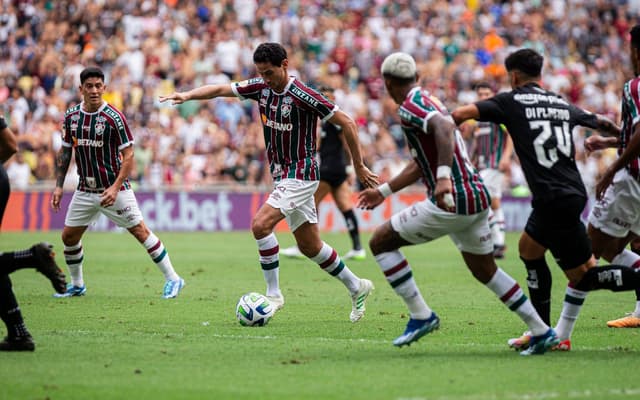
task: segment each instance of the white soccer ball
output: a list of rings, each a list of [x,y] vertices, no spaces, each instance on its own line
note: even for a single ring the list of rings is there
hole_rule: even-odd
[[[275,312],[275,308],[264,295],[254,292],[243,295],[238,302],[236,308],[236,316],[240,324],[244,326],[265,326],[273,316]]]

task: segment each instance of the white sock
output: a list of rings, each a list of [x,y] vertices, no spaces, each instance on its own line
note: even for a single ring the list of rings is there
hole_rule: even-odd
[[[411,318],[416,319],[427,319],[431,316],[433,312],[427,304],[422,295],[412,275],[412,270],[406,259],[400,251],[396,251],[381,253],[375,256],[376,260],[385,276],[386,279],[394,290],[404,301],[408,307]]]
[[[493,222],[494,224],[492,228],[492,237],[494,245],[501,246],[505,246],[505,228],[504,213],[501,207],[494,211]]]
[[[84,286],[83,273],[83,257],[84,259],[82,243],[80,240],[76,245],[70,246],[64,246],[64,253],[65,261],[68,267],[70,274],[71,278],[71,282],[73,286],[82,287]]]
[[[538,336],[547,332],[549,328],[542,320],[536,311],[531,302],[526,296],[516,281],[499,267],[496,272],[489,282],[485,286],[495,293],[498,297],[509,309],[517,314],[527,325],[533,336]]]
[[[323,241],[323,245],[319,253],[310,259],[315,262],[326,272],[340,280],[347,288],[352,295],[357,292],[360,284],[360,280],[343,262],[335,250]]]
[[[571,287],[567,286],[562,310],[555,330],[560,340],[570,339],[574,327],[580,312],[582,306],[587,296],[588,292],[578,290]]]
[[[173,267],[167,251],[162,242],[151,230],[149,235],[143,244],[149,255],[153,261],[164,275],[165,279],[174,281],[180,279]]]
[[[274,232],[265,237],[256,240],[259,252],[259,259],[266,284],[266,296],[275,296],[277,297],[282,295],[279,285],[279,245]]]
[[[640,255],[634,253],[634,252],[625,249],[611,260],[611,264],[618,265],[626,266],[635,269],[640,268]]]

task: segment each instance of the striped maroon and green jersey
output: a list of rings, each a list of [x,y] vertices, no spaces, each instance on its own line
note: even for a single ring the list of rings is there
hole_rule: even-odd
[[[503,126],[490,122],[478,121],[474,133],[474,142],[472,154],[470,155],[474,165],[478,170],[489,169],[498,169],[500,161],[503,155],[507,132]]]
[[[105,102],[96,112],[90,113],[83,111],[83,102],[68,109],[64,117],[62,146],[74,147],[79,183],[77,189],[81,191],[98,192],[110,187],[115,181],[120,171],[121,163],[120,152],[123,148],[133,145],[134,141],[125,117],[118,109]],[[128,179],[122,185],[121,190],[131,188]]]
[[[634,132],[634,127],[640,120],[640,76],[625,83],[623,90],[623,95],[621,109],[621,116],[622,122],[620,144],[618,151],[619,156],[628,145]],[[631,176],[638,181],[640,181],[640,158],[636,158],[628,164],[625,167]]]
[[[450,119],[448,112],[441,102],[426,90],[416,87],[411,90],[398,110],[404,132],[412,155],[422,170],[424,183],[427,187],[431,200],[435,205],[435,199],[433,195],[436,185],[436,176],[438,155],[434,135],[428,133],[427,129],[430,118],[439,113]],[[455,133],[455,144],[451,169],[451,175],[453,194],[456,204],[456,213],[468,215],[480,212],[488,208],[490,204],[490,196],[479,175],[471,163],[467,154],[462,136],[456,128]]]
[[[260,78],[255,78],[245,81],[232,83],[232,90],[240,99],[251,99],[258,102],[260,115],[264,130],[264,137],[271,174],[275,182],[286,178],[313,181],[320,179],[316,157],[316,129],[318,117],[324,122],[331,118],[338,109],[336,105],[292,76],[282,93],[276,93]]]

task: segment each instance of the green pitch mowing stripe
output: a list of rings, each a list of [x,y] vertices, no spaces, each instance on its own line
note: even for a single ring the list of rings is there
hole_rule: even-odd
[[[243,327],[237,322],[234,309],[241,295],[251,291],[264,294],[265,286],[256,246],[250,233],[159,233],[176,269],[188,284],[175,300],[161,299],[164,278],[145,251],[128,233],[89,233],[83,238],[86,296],[56,300],[48,281],[34,270],[22,270],[10,275],[27,325],[36,340],[35,353],[0,353],[0,399],[263,399],[286,400],[314,399],[513,400],[538,399],[630,399],[640,396],[636,370],[640,354],[639,329],[607,329],[604,323],[634,308],[634,293],[595,292],[589,295],[578,320],[571,351],[524,358],[507,347],[506,340],[521,335],[526,326],[488,290],[473,279],[456,248],[445,238],[423,246],[403,248],[424,297],[441,318],[441,328],[409,347],[395,348],[390,342],[403,332],[408,319],[406,308],[387,282],[372,257],[351,267],[357,275],[372,280],[377,289],[367,300],[365,317],[357,323],[350,323],[351,299],[343,284],[306,259],[280,259],[280,281],[286,304],[265,327]],[[59,232],[22,234],[2,233],[0,251],[30,247],[35,241],[48,240],[55,245],[58,263],[65,268]],[[550,257],[553,275],[552,320],[558,319],[567,280]],[[498,263],[526,289],[526,272],[514,250]],[[348,234],[322,234],[322,238],[342,255],[350,249]],[[277,234],[282,248],[295,244],[291,234]],[[507,235],[508,249],[517,249],[518,234]],[[581,371],[579,378],[569,371]]]

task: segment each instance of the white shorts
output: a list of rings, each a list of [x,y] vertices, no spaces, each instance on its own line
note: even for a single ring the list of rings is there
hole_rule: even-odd
[[[118,226],[127,229],[138,225],[143,219],[133,190],[124,190],[118,192],[114,205],[107,207],[100,206],[101,198],[101,194],[95,193],[89,193],[81,191],[75,191],[67,212],[65,220],[65,225],[71,227],[88,226],[97,219],[100,213],[106,216]]]
[[[589,223],[603,232],[611,236],[619,238],[626,237],[630,231],[636,234],[640,234],[640,184],[623,169],[618,172],[615,176],[612,184],[606,190],[602,199],[596,202],[589,215]]]
[[[491,198],[501,199],[504,186],[504,174],[497,169],[487,168],[489,169],[484,169],[479,172],[485,186],[489,192]]]
[[[284,216],[292,232],[306,222],[317,224],[318,222],[317,212],[315,204],[314,195],[319,185],[319,181],[308,181],[293,179],[284,179],[278,182],[266,202],[269,205],[280,210]]]
[[[489,209],[473,215],[460,215],[442,210],[432,203],[428,198],[413,205],[392,216],[391,221],[392,228],[404,239],[413,244],[426,243],[448,234],[459,250],[473,254],[482,255],[493,253],[493,245],[488,221]]]

